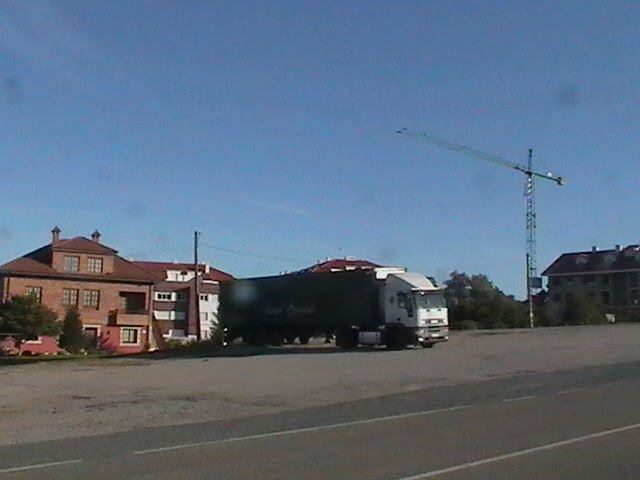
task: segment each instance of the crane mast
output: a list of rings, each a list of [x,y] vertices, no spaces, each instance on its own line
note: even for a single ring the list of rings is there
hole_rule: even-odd
[[[538,282],[539,282],[537,271],[537,232],[535,200],[535,180],[533,175],[531,174],[533,165],[533,149],[528,149],[528,171],[526,175],[524,195],[526,200],[526,245],[527,297],[529,308],[529,327],[534,329],[533,291],[539,288]]]
[[[527,297],[529,308],[529,325],[532,329],[534,325],[533,294],[541,288],[541,281],[537,273],[537,226],[535,200],[535,177],[553,181],[559,185],[563,185],[567,182],[561,177],[548,173],[544,174],[533,169],[533,149],[528,149],[528,160],[526,165],[522,165],[497,156],[488,154],[465,146],[423,133],[404,128],[395,132],[417,140],[425,141],[434,145],[487,161],[502,166],[516,170],[525,175],[524,196],[526,200],[526,281]]]

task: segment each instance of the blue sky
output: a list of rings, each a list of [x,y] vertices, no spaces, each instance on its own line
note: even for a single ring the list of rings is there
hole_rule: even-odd
[[[343,2],[292,1],[188,2],[152,1],[112,2],[4,0],[0,5],[0,262],[7,261],[47,242],[53,225],[60,225],[64,236],[88,235],[98,227],[105,241],[126,256],[152,260],[190,260],[193,230],[202,231],[203,259],[238,276],[264,275],[299,268],[325,257],[357,256],[388,264],[399,264],[443,279],[452,270],[487,274],[502,290],[521,296],[524,292],[524,204],[521,174],[396,135],[397,128],[409,127],[524,163],[529,146],[539,167],[567,177],[565,188],[544,181],[537,184],[540,271],[562,252],[638,242],[637,193],[640,181],[640,48],[640,5],[636,2],[481,1]]]

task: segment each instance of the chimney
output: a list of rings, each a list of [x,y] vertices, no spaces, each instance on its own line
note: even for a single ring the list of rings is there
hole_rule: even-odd
[[[615,246],[615,250],[616,252],[620,252],[621,250],[621,246],[620,244],[616,244]]]
[[[94,242],[99,243],[101,235],[97,229],[91,234],[91,238]]]
[[[594,253],[598,252],[598,246],[592,246],[591,252],[592,251]]]
[[[52,232],[52,243],[57,243],[60,239],[60,235],[61,231],[57,225],[52,229],[51,234]]]

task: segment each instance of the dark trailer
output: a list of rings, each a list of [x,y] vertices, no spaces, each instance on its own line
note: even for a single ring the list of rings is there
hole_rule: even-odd
[[[378,330],[385,323],[380,299],[382,282],[378,282],[373,271],[356,270],[352,271],[317,273],[304,273],[245,279],[221,285],[220,302],[221,325],[226,328],[228,342],[240,337],[247,343],[256,345],[268,343],[279,345],[284,342],[293,343],[297,337],[302,344],[306,344],[311,337],[345,333],[355,332],[356,337],[359,330]]]

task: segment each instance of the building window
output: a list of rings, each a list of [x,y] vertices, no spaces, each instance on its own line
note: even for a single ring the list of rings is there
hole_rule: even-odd
[[[185,294],[183,293],[177,293],[176,297],[177,301],[184,301],[185,299]]]
[[[583,284],[588,285],[592,284],[595,282],[595,278],[594,275],[587,275],[583,276]]]
[[[146,297],[144,293],[132,292],[120,292],[120,307],[121,313],[146,314]]]
[[[628,283],[629,287],[634,288],[638,288],[639,285],[638,272],[629,272],[628,275]]]
[[[25,287],[25,295],[32,296],[36,298],[38,302],[41,302],[42,298],[42,287],[36,287],[29,286]]]
[[[561,277],[552,277],[552,285],[555,286],[559,286],[562,284],[562,280]]]
[[[573,285],[574,281],[574,278],[571,276],[566,276],[565,279],[566,284],[569,285]]]
[[[79,272],[80,258],[81,257],[75,256],[65,256],[64,259],[64,263],[63,267],[64,271],[69,272]]]
[[[172,293],[156,292],[156,300],[159,301],[171,301],[172,299]]]
[[[200,301],[207,302],[209,300],[208,295],[209,294],[200,294]]]
[[[610,282],[610,278],[608,274],[603,274],[605,275],[601,275],[601,285],[606,286],[608,286]]]
[[[608,305],[610,302],[610,292],[606,291],[602,291],[601,294],[601,299],[603,304]]]
[[[88,260],[87,267],[87,271],[90,273],[102,273],[103,271],[103,259],[101,258],[89,257]]]
[[[176,321],[182,321],[186,318],[185,311],[154,311],[154,315],[157,320]]]
[[[97,310],[99,309],[100,291],[98,290],[84,290],[83,307],[92,308]]]
[[[78,289],[63,289],[62,304],[66,306],[78,306],[78,299],[79,293]]]
[[[637,289],[631,289],[633,290],[629,290],[629,304],[632,305],[639,305],[640,303],[640,291]]]
[[[121,345],[138,345],[140,340],[140,328],[125,328],[127,327],[121,329]]]

